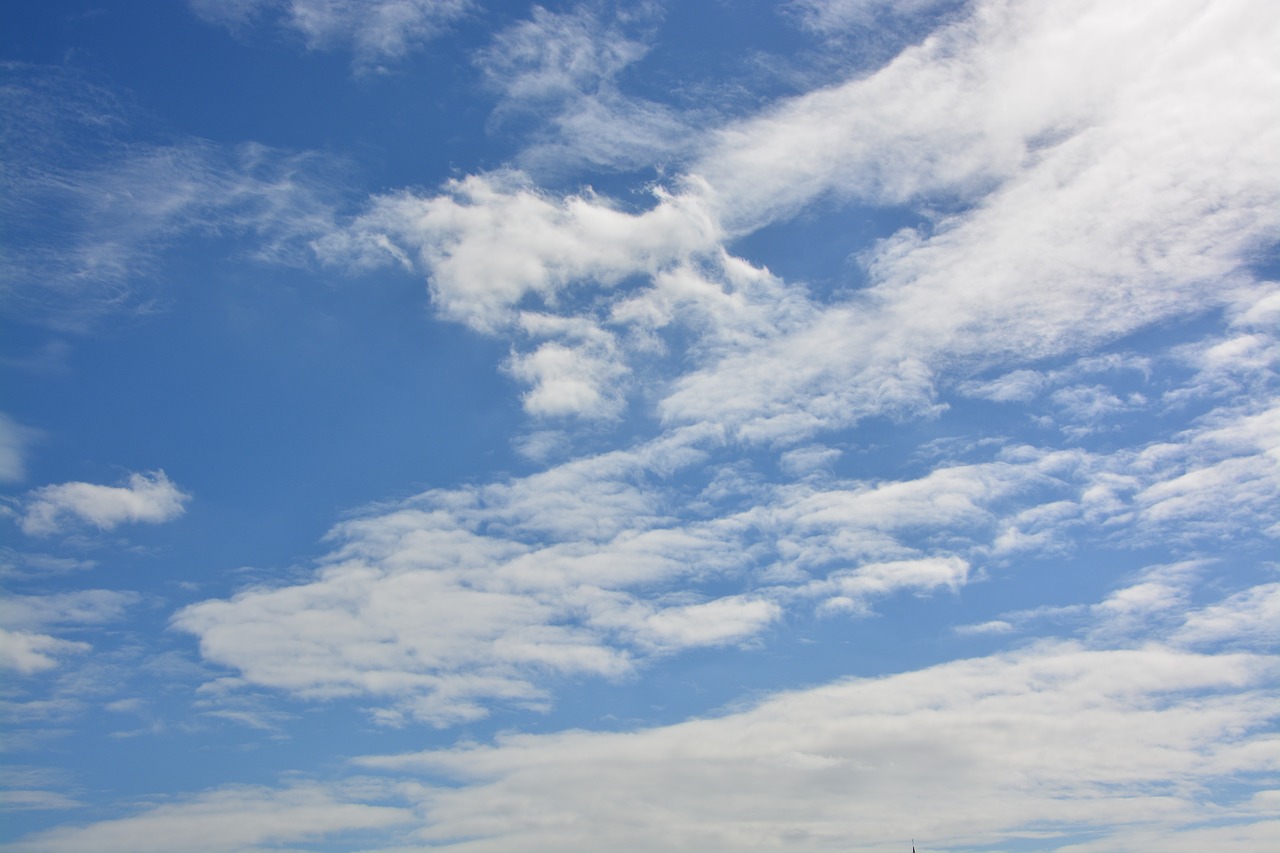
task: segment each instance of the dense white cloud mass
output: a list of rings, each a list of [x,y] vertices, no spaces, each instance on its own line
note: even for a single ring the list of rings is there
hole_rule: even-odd
[[[41,487],[30,493],[22,508],[21,529],[28,535],[45,536],[61,532],[71,523],[86,522],[101,530],[110,530],[123,523],[163,523],[181,516],[190,497],[170,481],[162,470],[143,474],[131,473],[125,486],[106,486],[81,482],[73,482]]]
[[[1090,650],[1071,643],[1048,643],[1018,654],[964,661],[879,680],[857,680],[775,697],[746,712],[627,734],[575,732],[546,736],[508,736],[493,745],[362,760],[364,767],[446,773],[466,784],[436,791],[421,840],[468,851],[585,849],[722,851],[753,850],[896,850],[911,832],[930,850],[972,845],[994,850],[1035,828],[1042,850],[1075,848],[1061,843],[1080,830],[1106,833],[1099,849],[1138,851],[1153,826],[1199,827],[1227,819],[1247,842],[1240,849],[1262,852],[1277,838],[1276,809],[1265,800],[1213,803],[1200,800],[1195,789],[1242,774],[1274,775],[1280,759],[1269,731],[1276,715],[1275,661],[1246,655],[1201,656],[1156,646],[1129,650]]]
[[[1111,639],[1106,645],[1056,640],[1040,642],[1018,652],[965,660],[878,679],[857,679],[772,697],[749,709],[668,727],[625,733],[568,732],[549,736],[510,735],[491,745],[362,759],[362,767],[447,773],[464,784],[431,797],[423,840],[466,850],[564,850],[604,846],[619,850],[896,849],[904,825],[932,850],[972,844],[993,850],[1035,828],[1043,850],[1075,850],[1070,839],[1080,830],[1103,834],[1096,849],[1141,850],[1173,843],[1168,826],[1239,837],[1242,849],[1262,851],[1277,837],[1276,808],[1265,795],[1214,801],[1201,798],[1204,786],[1235,778],[1273,775],[1280,765],[1273,732],[1279,671],[1274,655],[1192,653],[1157,641],[1133,645],[1137,626],[1104,604],[1094,608],[1091,629]],[[1234,598],[1192,613],[1186,624],[1247,609]],[[1118,591],[1111,600],[1130,597],[1140,586]],[[1155,574],[1187,581],[1186,572]]]
[[[590,849],[724,851],[751,849],[886,851],[899,848],[905,825],[924,849],[1002,849],[1035,838],[1038,851],[1186,849],[1228,843],[1251,853],[1269,852],[1280,832],[1280,793],[1266,787],[1280,769],[1274,730],[1280,706],[1280,662],[1271,651],[1193,651],[1186,643],[1253,641],[1260,603],[1275,598],[1272,583],[1187,611],[1186,601],[1208,566],[1181,564],[1153,568],[1096,605],[1078,607],[1082,639],[1044,638],[1022,648],[876,678],[859,678],[773,695],[744,708],[668,726],[621,732],[570,731],[544,735],[508,733],[493,742],[355,759],[361,771],[385,774],[338,783],[296,783],[283,788],[224,788],[88,826],[50,831],[5,850],[213,850],[248,844],[288,843],[360,828],[397,828],[377,849],[562,850]]]

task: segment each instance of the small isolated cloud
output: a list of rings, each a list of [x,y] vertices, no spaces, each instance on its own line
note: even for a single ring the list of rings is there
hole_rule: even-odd
[[[25,476],[25,448],[39,432],[31,428],[23,426],[4,413],[0,411],[0,483],[20,482]]]
[[[954,630],[957,634],[965,636],[998,635],[1011,633],[1016,630],[1013,624],[1004,620],[992,620],[980,623],[956,626]]]
[[[62,532],[73,523],[88,523],[101,530],[110,530],[123,523],[163,523],[181,516],[185,510],[184,506],[191,498],[170,481],[163,471],[158,470],[150,473],[131,474],[125,486],[106,486],[80,482],[72,482],[42,487],[31,492],[25,502],[19,524],[24,533],[35,536],[44,536]]]
[[[827,470],[841,455],[841,451],[821,445],[809,445],[784,452],[780,457],[779,464],[783,471],[793,476],[802,476]]]

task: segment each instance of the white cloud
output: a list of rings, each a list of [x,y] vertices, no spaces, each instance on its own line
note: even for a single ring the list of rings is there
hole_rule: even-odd
[[[560,197],[539,190],[518,174],[490,173],[452,182],[437,197],[381,196],[347,230],[320,243],[323,256],[334,261],[393,259],[426,271],[439,312],[488,332],[510,329],[518,306],[528,299],[542,310],[582,316],[582,297],[601,295],[616,306],[594,320],[635,326],[633,358],[653,351],[653,330],[668,322],[676,285],[686,300],[704,282],[698,304],[712,308],[714,292],[733,293],[728,265],[717,260],[724,240],[794,216],[824,200],[923,207],[946,200],[956,213],[934,217],[930,231],[902,231],[864,256],[872,286],[821,311],[801,300],[779,327],[693,352],[699,359],[660,402],[668,423],[714,422],[751,441],[795,441],[881,413],[904,417],[936,413],[937,385],[979,371],[1088,350],[1155,322],[1227,306],[1248,280],[1249,259],[1280,230],[1280,119],[1270,75],[1216,60],[1225,51],[1267,63],[1280,23],[1241,0],[1201,17],[1197,1],[1171,3],[981,4],[875,73],[798,97],[705,136],[691,165],[647,211],[633,212],[594,194]],[[579,41],[532,51],[530,68],[502,79],[510,86],[557,92],[610,74],[640,49],[572,50]],[[584,387],[592,386],[599,362],[581,359]],[[1028,387],[986,392],[1025,397]],[[648,290],[629,279],[649,277]]]
[[[146,283],[155,277],[166,249],[181,237],[246,234],[257,244],[250,252],[259,261],[302,264],[310,261],[309,239],[333,229],[332,201],[321,177],[336,185],[337,170],[321,156],[289,153],[250,143],[230,148],[189,137],[158,145],[132,138],[133,111],[112,92],[82,83],[71,74],[39,67],[15,66],[1,96],[11,122],[1,143],[12,167],[3,174],[5,197],[0,205],[5,245],[0,265],[0,307],[11,314],[62,329],[81,331],[106,315],[123,310],[154,311]]]
[[[1047,380],[1043,374],[1033,370],[1019,369],[987,381],[968,380],[960,384],[957,389],[966,395],[984,398],[999,402],[1027,402],[1033,399],[1043,388]]]
[[[525,410],[535,416],[577,415],[592,418],[612,418],[619,414],[626,401],[624,377],[628,371],[620,356],[614,336],[592,323],[568,320],[536,312],[524,312],[518,321],[522,329],[533,340],[556,336],[565,342],[554,340],[541,342],[531,353],[514,353],[506,368],[513,377],[532,386],[523,398]]]
[[[1226,841],[1249,853],[1269,853],[1274,841],[1280,794],[1269,787],[1280,767],[1274,729],[1280,709],[1280,658],[1269,652],[1195,652],[1142,635],[1128,636],[1112,631],[1119,600],[1157,603],[1165,597],[1146,593],[1152,584],[1187,585],[1204,566],[1181,564],[1153,568],[1100,604],[1081,607],[1083,641],[1045,638],[1015,650],[872,678],[845,678],[817,687],[779,692],[713,716],[620,732],[574,730],[545,734],[500,733],[487,745],[468,740],[449,748],[355,759],[358,769],[383,774],[338,782],[218,788],[89,825],[39,832],[6,847],[14,851],[217,850],[314,842],[336,833],[369,831],[376,849],[453,849],[471,851],[646,851],[829,850],[833,846],[870,853],[901,848],[904,825],[934,848],[996,847],[1036,839],[1037,849],[1059,851],[1201,850]],[[1214,625],[1203,639],[1229,646],[1268,640],[1258,603],[1275,597],[1269,583],[1188,612],[1181,604],[1161,608],[1186,615],[1185,626]],[[1186,633],[1174,620],[1167,635],[1182,639]]]
[[[62,639],[42,632],[51,627],[76,627],[118,621],[139,598],[134,593],[105,590],[81,590],[76,592],[41,595],[7,595],[0,599],[0,668],[9,669],[27,675],[57,667],[63,657],[90,652],[91,647],[88,643]]]
[[[694,130],[667,106],[650,101],[624,96],[618,85],[619,74],[645,56],[649,46],[627,32],[640,28],[654,16],[655,7],[642,6],[629,10],[618,10],[614,20],[607,21],[586,6],[559,13],[534,6],[531,17],[496,35],[491,45],[477,56],[477,64],[489,85],[503,96],[491,122],[499,126],[529,114],[545,123],[518,157],[521,166],[538,174],[559,174],[583,165],[610,168],[646,167],[691,145]]]
[[[825,470],[836,460],[841,456],[841,451],[820,445],[809,445],[784,452],[780,457],[779,463],[783,470],[794,476],[799,476]]]
[[[14,630],[39,630],[47,626],[62,625],[97,624],[119,620],[127,608],[138,600],[136,593],[97,589],[42,595],[8,595],[0,600],[0,626]]]
[[[19,482],[25,478],[25,447],[40,433],[33,429],[20,424],[4,413],[0,411],[0,483],[8,483]]]
[[[467,177],[447,183],[445,194],[426,199],[409,194],[377,197],[346,232],[332,235],[317,245],[322,256],[334,261],[378,262],[393,258],[406,265],[418,263],[429,273],[433,300],[441,314],[483,331],[496,331],[516,319],[515,307],[528,297],[553,302],[573,284],[612,285],[631,275],[656,271],[715,244],[715,227],[693,198],[660,197],[657,206],[640,214],[627,213],[593,192],[559,199],[537,189],[522,174],[509,172]]]
[[[227,850],[276,849],[282,844],[304,843],[337,833],[365,830],[385,830],[413,818],[409,809],[366,802],[387,791],[377,781],[365,786],[355,779],[345,785],[326,786],[313,783],[299,783],[286,787],[245,786],[220,788],[180,801],[160,804],[133,816],[103,820],[82,827],[64,826],[35,834],[5,846],[9,852],[36,851],[43,853],[174,853],[220,853]]]
[[[402,58],[444,32],[448,25],[467,13],[473,4],[468,0],[228,0],[190,0],[191,7],[201,18],[236,29],[252,24],[261,16],[280,18],[303,37],[309,49],[325,49],[340,46],[352,50],[357,69],[375,70],[385,62]]]
[[[995,454],[985,461],[946,462],[903,480],[857,480],[825,474],[775,483],[744,468],[716,430],[702,426],[619,451],[562,463],[538,474],[477,486],[428,492],[403,503],[376,507],[336,528],[315,576],[301,584],[246,589],[228,600],[202,602],[178,612],[173,624],[198,636],[206,659],[236,669],[244,684],[279,688],[302,697],[363,696],[373,700],[377,718],[395,724],[413,718],[441,725],[482,716],[496,703],[543,709],[550,702],[549,686],[565,675],[618,678],[682,648],[750,641],[799,610],[864,615],[890,595],[956,592],[993,559],[1067,553],[1081,539],[1124,547],[1171,543],[1186,548],[1276,535],[1280,522],[1276,486],[1274,411],[1256,412],[1220,409],[1175,437],[1108,453],[997,445],[968,451]],[[1189,599],[1177,567],[1146,575],[1096,607],[1052,614],[1008,614],[995,621],[1011,631],[1046,615],[1093,620],[1115,637],[1165,629]]]
[[[1186,432],[1179,442],[1153,445],[1141,451],[1131,463],[1141,488],[1133,495],[1140,524],[1161,534],[1179,537],[1261,535],[1269,537],[1280,535],[1280,430],[1280,404],[1257,412],[1235,410],[1225,409],[1213,413],[1204,424]]]
[[[0,791],[0,811],[62,810],[83,807],[83,803],[59,792],[40,790],[5,789]]]
[[[40,553],[22,552],[7,548],[0,548],[0,577],[27,578],[39,577],[46,578],[50,576],[82,571],[94,568],[98,564],[93,560]]]
[[[1011,622],[1004,620],[991,620],[986,622],[968,625],[956,626],[955,630],[957,634],[968,635],[1008,634],[1014,631],[1015,627]]]
[[[1239,654],[1197,655],[1154,644],[1138,648],[1094,648],[1052,640],[1017,652],[955,662],[877,679],[854,679],[771,697],[746,710],[669,726],[622,733],[584,732],[501,736],[494,744],[361,759],[359,765],[391,772],[423,771],[456,777],[458,786],[433,790],[421,842],[468,850],[744,850],[890,850],[901,846],[905,826],[935,847],[999,845],[1034,831],[1046,851],[1064,845],[1078,832],[1104,839],[1103,849],[1129,849],[1134,838],[1177,831],[1209,831],[1239,794],[1217,793],[1218,787],[1280,770],[1271,730],[1276,716],[1277,664],[1274,658]],[[1234,813],[1246,849],[1262,853],[1268,834],[1250,823],[1268,815],[1248,807],[1248,789]]]
[[[177,488],[161,470],[143,474],[131,474],[125,486],[107,486],[78,482],[46,486],[32,491],[24,503],[20,526],[27,535],[44,536],[62,532],[73,522],[86,522],[102,530],[110,530],[123,523],[163,523],[181,516],[191,496]]]
[[[87,643],[62,640],[49,635],[39,634],[23,631],[10,631],[0,627],[0,668],[14,670],[23,674],[30,674],[57,666],[59,656],[90,651],[90,647]]]
[[[916,16],[933,11],[939,7],[956,5],[956,0],[792,0],[791,4],[797,11],[804,26],[825,34],[839,34],[849,30],[865,28],[875,24],[878,29],[884,26],[887,18]]]
[[[236,669],[245,683],[282,689],[305,698],[364,695],[379,704],[378,718],[394,723],[410,717],[441,725],[485,715],[492,703],[544,708],[549,684],[565,674],[611,678],[630,673],[654,657],[700,646],[740,643],[760,636],[795,608],[867,614],[878,600],[897,594],[955,591],[969,581],[972,559],[982,556],[1008,510],[1080,488],[1061,478],[1073,470],[1073,456],[1027,452],[1019,460],[941,467],[912,480],[864,482],[823,477],[779,485],[759,479],[732,484],[715,462],[715,433],[669,436],[633,449],[574,460],[534,475],[481,486],[428,492],[400,504],[381,506],[336,527],[330,537],[335,544],[310,580],[299,584],[245,589],[228,600],[202,601],[175,614],[174,625],[198,636],[205,659]],[[667,481],[696,478],[701,470],[705,488]]]
[[[1220,603],[1200,609],[1190,615],[1176,637],[1180,641],[1191,644],[1233,642],[1265,649],[1275,647],[1280,641],[1280,584],[1272,583],[1255,586],[1234,595]]]
[[[970,565],[959,557],[940,557],[927,559],[894,561],[864,565],[855,570],[838,571],[831,574],[826,581],[816,583],[807,588],[807,592],[821,591],[827,597],[821,602],[820,609],[829,612],[851,611],[857,613],[866,611],[868,599],[900,589],[930,590],[938,588],[947,588],[954,592],[967,581]]]

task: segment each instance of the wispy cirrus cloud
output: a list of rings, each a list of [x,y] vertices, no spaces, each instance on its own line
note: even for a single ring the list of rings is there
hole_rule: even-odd
[[[311,258],[308,241],[333,229],[333,197],[322,176],[333,186],[341,183],[333,163],[317,155],[286,152],[251,143],[229,148],[190,136],[143,141],[134,125],[143,120],[118,94],[57,69],[10,64],[4,68],[7,84],[0,91],[9,120],[0,142],[5,154],[0,219],[4,224],[3,252],[0,256],[0,308],[14,318],[81,332],[112,313],[153,310],[154,284],[167,250],[181,240],[229,234],[249,237],[251,257],[271,263],[306,264]]]
[[[226,0],[189,0],[192,10],[203,19],[235,29],[252,25],[264,18],[296,31],[309,49],[350,49],[355,67],[361,71],[377,70],[412,53],[447,30],[449,25],[469,12],[474,6],[471,0]]]
[[[615,9],[611,20],[597,8],[584,5],[557,13],[535,5],[529,18],[497,34],[489,47],[478,54],[476,63],[489,87],[501,95],[490,123],[495,129],[529,120],[539,123],[516,158],[519,166],[536,175],[559,176],[587,166],[602,169],[626,170],[644,168],[687,152],[698,137],[694,127],[708,119],[682,114],[665,104],[624,94],[619,78],[650,50],[643,30],[660,16],[655,5]]]
[[[0,412],[0,483],[21,482],[25,477],[25,455],[27,446],[40,434],[37,430],[19,423],[5,413]]]
[[[0,667],[28,675],[57,667],[63,658],[88,653],[92,646],[84,641],[63,639],[44,632],[54,628],[73,629],[119,621],[139,598],[135,593],[93,589],[43,595],[7,595],[0,603]]]

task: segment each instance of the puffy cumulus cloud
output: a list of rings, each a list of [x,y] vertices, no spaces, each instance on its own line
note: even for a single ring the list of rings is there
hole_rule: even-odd
[[[466,14],[473,5],[471,0],[190,0],[191,7],[200,18],[236,29],[251,25],[264,17],[281,22],[301,35],[310,49],[346,48],[352,50],[356,69],[365,71],[377,69],[386,62],[401,59],[442,33],[448,25]]]
[[[41,487],[30,492],[23,504],[20,528],[29,535],[44,536],[62,532],[72,523],[88,523],[101,530],[110,530],[123,523],[163,523],[181,516],[191,496],[172,483],[162,470],[131,474],[125,486],[106,486],[81,482],[72,482]]]
[[[82,82],[68,73],[38,67],[9,66],[9,82],[0,93],[9,120],[0,141],[7,167],[0,171],[0,218],[5,246],[0,265],[0,310],[62,329],[82,330],[113,311],[145,310],[150,302],[145,283],[154,277],[167,248],[182,238],[231,234],[249,237],[255,246],[247,253],[261,261],[296,264],[310,262],[309,240],[334,228],[331,192],[323,185],[340,183],[335,167],[320,156],[287,152],[252,143],[231,148],[188,137],[161,144],[136,139],[140,116],[114,92]]]
[[[532,386],[523,399],[525,410],[535,416],[577,415],[592,418],[617,417],[626,401],[624,377],[629,372],[613,334],[587,320],[562,318],[538,312],[524,312],[519,319],[520,328],[533,340],[544,339],[532,352],[514,353],[507,367],[513,377]],[[549,337],[561,340],[544,340]]]
[[[400,805],[386,805],[369,801],[397,794],[375,780],[367,783],[354,779],[342,784],[297,783],[284,787],[239,786],[216,789],[186,799],[160,804],[132,816],[106,819],[84,826],[66,825],[32,835],[4,846],[9,852],[38,851],[45,853],[116,853],[172,853],[212,853],[230,850],[279,849],[281,845],[303,844],[339,834],[387,830],[414,818],[412,810]]]
[[[600,317],[581,307],[601,287],[611,290],[632,277],[658,275],[687,263],[690,256],[715,255],[716,229],[694,195],[673,196],[659,189],[655,206],[633,213],[590,191],[562,198],[539,190],[522,173],[506,172],[472,176],[450,183],[443,195],[427,198],[407,193],[380,197],[346,229],[331,234],[315,243],[320,256],[328,261],[359,266],[389,261],[427,273],[433,305],[440,314],[488,334],[512,335],[519,347],[508,366],[512,376],[530,385],[524,407],[535,416],[574,414],[595,418],[613,418],[625,404],[627,385],[615,381],[629,373],[635,343],[652,353],[653,324],[640,322],[620,347],[607,308]],[[637,308],[622,307],[649,320],[662,306]]]
[[[1247,850],[1262,852],[1274,841],[1276,811],[1265,784],[1280,767],[1273,735],[1280,692],[1280,662],[1266,654],[1189,652],[1170,645],[1043,640],[1023,649],[878,678],[841,680],[825,686],[774,695],[744,710],[675,725],[620,733],[575,731],[544,735],[503,734],[493,743],[357,760],[360,766],[383,771],[453,776],[458,785],[431,791],[420,842],[465,850],[742,850],[892,850],[901,846],[904,825],[936,847],[999,845],[1034,832],[1044,850],[1073,850],[1080,835],[1096,839],[1082,849],[1139,850],[1151,838],[1235,838]]]
[[[572,285],[613,285],[630,276],[655,272],[691,254],[715,247],[716,229],[696,198],[659,193],[657,206],[634,214],[592,192],[558,198],[535,187],[521,173],[505,172],[471,176],[448,183],[446,193],[426,199],[409,193],[373,198],[369,209],[344,230],[322,240],[317,246],[323,257],[337,262],[374,263],[392,258],[407,266],[420,265],[429,275],[433,301],[443,315],[484,331],[495,331],[513,322],[516,307],[529,298],[553,303]]]

